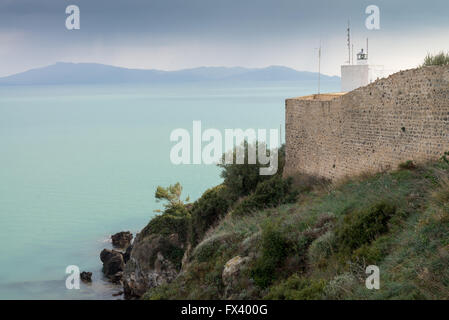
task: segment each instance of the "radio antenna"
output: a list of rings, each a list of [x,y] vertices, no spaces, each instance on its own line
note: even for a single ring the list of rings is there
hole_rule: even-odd
[[[318,50],[318,94],[320,94],[320,86],[321,70],[321,48],[322,50],[321,42],[321,38],[320,40],[320,44]]]
[[[369,57],[369,40],[367,37],[366,42],[366,50],[367,52],[366,51],[367,57],[368,59]]]
[[[348,20],[347,34],[347,38],[348,54],[348,64],[351,64],[351,42],[350,25],[350,20]]]

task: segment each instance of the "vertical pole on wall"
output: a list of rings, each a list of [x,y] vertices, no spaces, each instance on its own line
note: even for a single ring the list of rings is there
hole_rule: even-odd
[[[321,39],[320,41],[320,45],[318,51],[318,94],[320,94],[320,85],[321,69]]]
[[[351,64],[351,44],[350,27],[350,20],[348,20],[347,35],[348,54],[348,64]]]
[[[367,55],[367,59],[369,59],[369,41],[367,37],[366,42],[366,49],[367,53],[366,51]]]
[[[353,66],[354,62],[354,46],[352,43],[352,52],[351,57],[352,61],[351,63]]]

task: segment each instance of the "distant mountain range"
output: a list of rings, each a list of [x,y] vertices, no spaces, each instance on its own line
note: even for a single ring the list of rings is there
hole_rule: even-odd
[[[318,79],[318,74],[313,72],[298,71],[293,69],[281,66],[272,66],[264,68],[222,67],[201,67],[176,71],[147,70],[139,69],[130,69],[100,64],[88,63],[64,63],[60,62],[46,67],[34,69],[24,72],[6,77],[0,78],[0,85],[43,85],[66,84],[107,84],[130,83],[173,83],[199,81],[310,81]],[[321,75],[322,81],[339,81],[340,77]]]

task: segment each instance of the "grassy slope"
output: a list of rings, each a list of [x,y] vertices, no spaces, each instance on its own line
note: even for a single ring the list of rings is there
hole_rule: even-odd
[[[449,299],[449,172],[446,164],[436,163],[411,170],[403,169],[394,172],[354,178],[333,186],[316,187],[310,192],[301,194],[296,203],[259,211],[249,216],[237,217],[228,214],[215,229],[209,231],[204,239],[194,250],[182,274],[172,283],[151,290],[143,297],[147,299],[221,299],[225,298],[254,299],[264,298],[275,299]],[[232,285],[225,286],[222,279],[222,272],[226,262],[237,255],[249,258],[249,263],[244,266]],[[366,290],[365,285],[365,266],[373,263],[380,267],[381,290]]]

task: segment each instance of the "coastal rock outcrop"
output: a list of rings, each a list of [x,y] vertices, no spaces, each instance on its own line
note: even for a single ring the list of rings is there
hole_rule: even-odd
[[[100,254],[100,259],[104,265],[102,270],[104,274],[111,282],[115,283],[119,283],[122,281],[123,273],[125,266],[126,262],[129,260],[131,252],[133,246],[131,244],[133,237],[132,233],[128,231],[123,231],[115,234],[111,236],[112,244],[115,248],[119,248],[125,251],[123,251],[104,249]]]
[[[88,283],[92,282],[92,272],[88,272],[84,271],[80,273],[80,279],[84,282]]]
[[[125,265],[122,253],[118,251],[114,250],[105,249],[100,253],[100,258],[103,263],[103,273],[113,282],[119,282],[122,276]]]
[[[126,264],[129,261],[131,253],[133,246],[134,245],[130,245],[130,247],[129,245],[123,254],[124,263]]]
[[[112,241],[112,245],[117,248],[126,248],[130,245],[133,238],[133,236],[131,232],[129,231],[121,231],[123,232],[119,232],[111,236]]]
[[[125,255],[127,260],[123,275],[124,294],[126,299],[130,299],[140,297],[149,289],[170,282],[177,277],[181,269],[182,261],[187,246],[190,215],[185,206],[175,201],[169,205],[167,205],[163,213],[154,217],[141,232],[137,234],[128,258],[126,252]],[[168,190],[159,189],[159,193],[165,194]]]
[[[125,298],[130,299],[141,297],[148,289],[171,281],[178,275],[180,267],[180,263],[178,263],[182,258],[184,252],[183,248],[184,244],[180,243],[177,235],[166,237],[159,234],[151,234],[146,236],[138,234],[132,248],[129,260],[126,264],[122,280],[123,282]]]

